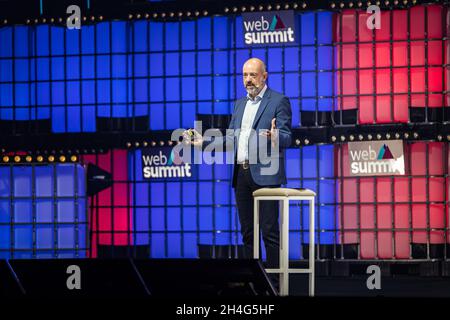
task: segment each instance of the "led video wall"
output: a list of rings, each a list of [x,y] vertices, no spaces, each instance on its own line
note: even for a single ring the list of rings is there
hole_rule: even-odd
[[[298,45],[249,48],[243,42],[242,20],[240,16],[216,16],[176,22],[132,21],[111,21],[82,26],[78,31],[52,25],[1,27],[0,32],[0,121],[48,120],[52,133],[102,132],[101,122],[117,118],[130,120],[130,131],[163,130],[192,127],[197,115],[228,115],[233,109],[233,101],[246,94],[242,84],[242,65],[249,57],[259,57],[266,62],[269,73],[268,86],[290,97],[293,114],[292,127],[421,122],[436,122],[447,120],[448,57],[447,8],[437,4],[383,12],[380,31],[365,28],[366,12],[355,10],[336,12],[323,11],[296,13]],[[286,150],[288,187],[307,187],[317,192],[316,221],[316,240],[320,248],[327,248],[325,258],[344,258],[344,245],[356,246],[356,258],[410,259],[415,257],[413,244],[425,247],[425,258],[433,256],[434,246],[448,244],[448,146],[441,142],[419,142],[405,145],[405,155],[409,162],[405,177],[371,178],[348,177],[348,144],[303,146]],[[71,200],[85,220],[73,220],[73,211],[60,208],[59,212],[75,226],[83,222],[85,233],[65,246],[81,257],[84,246],[86,256],[97,257],[99,246],[149,246],[151,258],[199,257],[198,246],[234,246],[242,244],[232,188],[230,165],[199,165],[195,179],[174,181],[142,179],[141,150],[115,149],[107,153],[81,157],[81,164],[94,164],[113,174],[113,186],[88,199],[85,207],[75,198]],[[5,183],[0,226],[9,233],[0,233],[0,248],[8,256],[20,257],[17,238],[20,217],[26,217],[31,236],[26,233],[26,249],[36,258],[50,254],[60,247],[54,238],[61,228],[57,217],[53,219],[52,231],[42,238],[35,215],[49,215],[49,208],[32,204],[40,195],[34,188],[27,195],[31,204],[21,208],[15,200],[18,195]],[[299,259],[305,256],[304,245],[308,243],[308,212],[305,205],[293,203],[291,207],[291,258]],[[1,167],[9,174],[3,180],[13,181],[20,176],[15,165]],[[58,208],[60,201],[57,195],[48,200],[51,208]],[[46,246],[37,245],[41,238],[51,244],[49,253]],[[140,127],[135,120],[144,117],[147,126]],[[24,166],[21,170],[36,170],[42,167]],[[76,197],[87,197],[80,190]],[[392,190],[402,190],[393,196]]]

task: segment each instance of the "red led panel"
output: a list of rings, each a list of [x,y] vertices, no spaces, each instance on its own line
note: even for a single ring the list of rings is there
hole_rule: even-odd
[[[86,155],[82,157],[83,163],[87,164],[92,163],[104,170],[112,174],[113,185],[111,187],[101,191],[96,195],[89,199],[90,211],[89,216],[90,218],[92,258],[97,256],[97,245],[130,245],[132,242],[132,223],[131,192],[129,186],[127,150],[112,150],[105,154],[91,155]]]
[[[336,63],[338,67],[336,82],[336,89],[339,96],[337,110],[345,110],[358,109],[358,120],[360,124],[409,122],[409,108],[437,108],[449,105],[443,93],[444,87],[447,88],[447,79],[448,71],[442,65],[448,62],[449,50],[448,42],[444,40],[443,28],[446,24],[447,9],[439,5],[429,5],[427,6],[415,6],[407,10],[381,10],[381,28],[372,30],[367,27],[366,22],[369,16],[365,11],[355,10],[345,10],[335,17],[334,38],[336,42]]]
[[[447,187],[445,175],[449,173],[444,155],[448,157],[446,149],[443,143],[433,142],[419,142],[404,146],[406,176],[380,177],[351,177],[349,171],[350,165],[347,144],[337,147],[335,153],[339,206],[339,241],[344,244],[360,244],[360,257],[364,259],[380,258],[385,259],[410,259],[410,244],[441,244],[445,242],[444,229],[448,222],[446,215],[446,199]]]

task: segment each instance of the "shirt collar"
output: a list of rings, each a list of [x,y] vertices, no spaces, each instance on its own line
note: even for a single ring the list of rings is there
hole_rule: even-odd
[[[253,102],[259,102],[263,98],[265,91],[266,93],[267,88],[267,84],[265,84],[263,88],[260,92],[255,98],[256,99],[252,99],[248,93],[247,96],[247,100],[249,100]]]

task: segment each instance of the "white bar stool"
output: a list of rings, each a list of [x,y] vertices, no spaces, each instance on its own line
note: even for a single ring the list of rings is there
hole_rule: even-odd
[[[309,296],[314,296],[315,263],[314,256],[314,228],[315,224],[314,220],[315,200],[316,193],[312,190],[306,189],[274,188],[262,188],[253,192],[254,202],[254,251],[253,255],[255,259],[259,259],[259,244],[260,240],[259,223],[259,201],[264,200],[275,200],[280,202],[282,208],[280,216],[281,221],[280,236],[280,265],[278,269],[265,269],[269,273],[278,273],[281,275],[280,288],[280,295],[284,296],[289,294],[289,273],[309,273]],[[309,266],[307,269],[301,268],[289,268],[289,200],[300,200],[309,201]]]

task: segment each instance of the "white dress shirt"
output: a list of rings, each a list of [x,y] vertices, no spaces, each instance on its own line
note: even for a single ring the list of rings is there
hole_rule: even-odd
[[[253,100],[248,94],[247,97],[247,101],[244,112],[243,116],[240,130],[238,143],[237,162],[241,163],[248,159],[248,144],[251,131],[254,120],[264,94],[267,88],[265,84],[263,88],[260,92]]]

